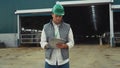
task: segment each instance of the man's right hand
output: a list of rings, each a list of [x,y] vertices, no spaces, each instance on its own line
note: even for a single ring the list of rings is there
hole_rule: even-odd
[[[49,48],[48,44],[46,44],[44,48],[46,49]]]

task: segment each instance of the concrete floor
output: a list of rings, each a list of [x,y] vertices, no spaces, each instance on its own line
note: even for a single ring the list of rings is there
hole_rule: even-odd
[[[70,64],[71,68],[120,68],[120,47],[113,48],[109,47],[107,46],[109,45],[104,46],[94,45],[77,45],[71,49],[70,50]],[[20,48],[4,48],[0,49],[0,68],[44,68],[44,50],[39,47],[22,47]]]

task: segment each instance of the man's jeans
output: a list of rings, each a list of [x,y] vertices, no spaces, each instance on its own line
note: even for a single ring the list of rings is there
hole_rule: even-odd
[[[49,65],[46,61],[45,64],[45,68],[69,68],[69,62],[63,65]]]

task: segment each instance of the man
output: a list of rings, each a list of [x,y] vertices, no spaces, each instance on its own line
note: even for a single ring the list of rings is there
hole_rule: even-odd
[[[74,45],[73,33],[71,28],[69,24],[65,23],[62,19],[64,14],[64,10],[63,6],[59,4],[55,4],[53,7],[52,12],[52,20],[48,23],[44,25],[41,36],[41,46],[44,50],[45,48],[45,68],[69,68],[69,48],[73,47]],[[51,44],[49,44],[51,40],[52,39],[54,38],[59,39],[65,40],[64,41],[64,43],[58,43],[56,44],[56,48],[53,48]]]

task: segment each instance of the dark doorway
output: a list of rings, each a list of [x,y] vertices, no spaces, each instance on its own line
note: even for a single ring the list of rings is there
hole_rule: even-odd
[[[40,46],[40,40],[41,32],[43,28],[43,25],[48,22],[49,22],[49,21],[51,17],[50,15],[42,15],[38,16],[39,15],[35,16],[20,16],[21,25],[20,23],[21,26],[20,31],[21,29],[20,36],[20,45],[23,46],[30,46],[28,47],[33,46]]]
[[[98,44],[99,42],[99,35],[100,37],[103,33],[108,32],[109,32],[110,28],[109,25],[109,4],[102,4],[100,5],[96,5],[80,6],[65,6],[65,16],[63,17],[64,21],[70,24],[73,30],[74,36],[75,44]],[[50,15],[46,15],[32,16],[22,16],[20,17],[21,25],[21,29],[20,27],[21,33],[21,34],[25,34],[26,32],[31,34],[34,33],[34,34],[36,33],[35,30],[39,31],[37,33],[42,30],[44,24],[48,22],[49,22],[50,18],[51,20],[51,15],[49,14]],[[30,29],[34,31],[23,31],[24,28],[24,30],[26,29]]]
[[[110,30],[109,27],[109,5],[107,4],[100,4],[102,5],[97,5],[81,6],[66,6],[65,8],[66,14],[65,12],[64,20],[69,23],[70,23],[73,30],[75,39],[75,43],[94,44],[99,43],[99,36],[101,36],[104,32],[108,32]]]
[[[113,16],[114,15],[113,17],[114,21],[114,31],[116,32],[120,32],[120,12],[114,12]]]

